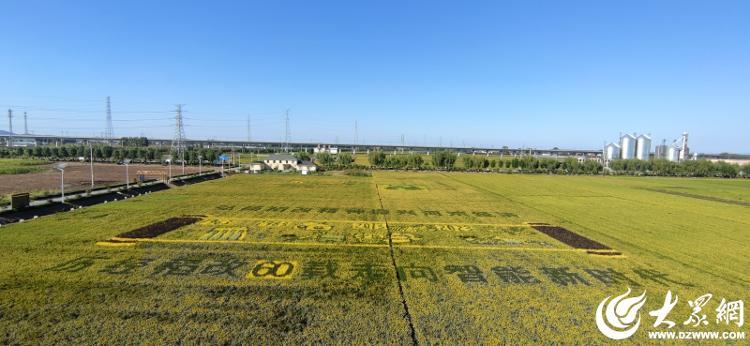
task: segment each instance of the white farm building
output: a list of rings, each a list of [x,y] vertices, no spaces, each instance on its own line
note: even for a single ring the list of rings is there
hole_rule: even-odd
[[[258,173],[261,171],[266,169],[282,171],[290,171],[292,170],[301,172],[302,174],[306,174],[317,171],[317,166],[313,163],[309,161],[302,161],[292,155],[286,154],[271,154],[261,162],[254,162],[250,164],[250,171],[254,173]]]

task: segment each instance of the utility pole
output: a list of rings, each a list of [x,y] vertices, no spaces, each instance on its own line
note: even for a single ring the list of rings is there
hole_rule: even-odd
[[[107,142],[111,145],[112,145],[112,141],[114,136],[113,131],[112,119],[111,112],[111,107],[110,98],[108,95],[106,98],[106,119],[105,138]]]
[[[129,169],[130,159],[124,159],[123,162],[126,168],[126,189],[130,190],[129,179]]]
[[[290,137],[289,116],[289,109],[287,109],[285,113],[285,152],[288,152],[289,148]]]
[[[12,109],[8,109],[8,120],[9,128],[8,141],[7,145],[8,147],[12,147],[13,146],[12,141],[13,143],[13,137],[12,118]]]
[[[91,143],[92,142],[89,142],[90,156],[90,166],[91,184],[91,188],[93,191],[94,187],[94,166],[93,161],[94,163],[93,152],[93,147]]]
[[[24,112],[24,134],[27,135],[29,134],[28,127],[27,118],[27,114],[28,113]]]

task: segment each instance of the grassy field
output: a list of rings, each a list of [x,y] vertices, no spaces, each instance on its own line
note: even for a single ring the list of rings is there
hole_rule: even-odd
[[[669,316],[678,331],[701,330],[682,323],[692,313],[688,301],[710,292],[714,298],[706,307],[713,330],[738,330],[714,324],[714,310],[722,298],[747,300],[750,283],[748,244],[750,240],[750,181],[732,180],[436,173],[375,172],[372,177],[265,175],[236,175],[223,179],[69,212],[0,228],[0,344],[141,343],[262,343],[407,344],[463,344],[534,343],[601,344],[609,342],[597,329],[593,319],[600,300],[633,289],[635,294],[647,292],[641,329],[659,331],[646,311],[660,308],[668,289],[680,299]],[[178,216],[194,216],[200,221],[154,237],[125,238],[122,233]],[[561,227],[612,249],[595,254],[539,231],[537,222]],[[652,343],[641,330],[628,340],[633,343]]]
[[[50,163],[44,160],[22,159],[0,159],[0,175],[9,174],[23,174],[27,173],[40,172],[44,170],[44,164]]]
[[[47,168],[43,166],[49,162],[43,160],[21,159],[0,159],[0,180],[3,175],[16,174],[23,174],[41,172]],[[0,205],[10,204],[10,199],[4,194],[0,194]]]

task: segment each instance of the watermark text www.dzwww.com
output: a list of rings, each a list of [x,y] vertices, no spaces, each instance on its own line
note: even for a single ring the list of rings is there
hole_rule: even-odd
[[[709,331],[682,331],[678,332],[672,331],[652,331],[647,333],[650,339],[663,339],[668,340],[672,339],[687,340],[740,340],[745,339],[746,336],[744,331],[729,332]]]

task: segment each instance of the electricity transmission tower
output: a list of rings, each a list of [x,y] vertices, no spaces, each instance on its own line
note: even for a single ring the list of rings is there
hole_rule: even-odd
[[[112,144],[113,136],[114,136],[113,131],[112,118],[111,113],[111,109],[110,96],[106,97],[106,120],[105,137],[106,141],[110,144]]]
[[[27,135],[29,134],[28,127],[27,117],[27,113],[25,111],[24,113],[24,134]]]
[[[12,147],[13,137],[12,118],[12,109],[8,109],[8,128],[9,126],[8,141],[7,146],[10,147]]]
[[[180,162],[184,163],[185,148],[185,136],[183,120],[182,111],[182,105],[178,104],[176,109],[175,124],[175,133],[173,141],[172,140],[171,150],[174,155],[174,157],[179,158]]]
[[[289,109],[287,109],[285,113],[285,143],[284,148],[285,152],[288,152],[289,148],[290,139],[291,135],[290,136],[289,115]]]

